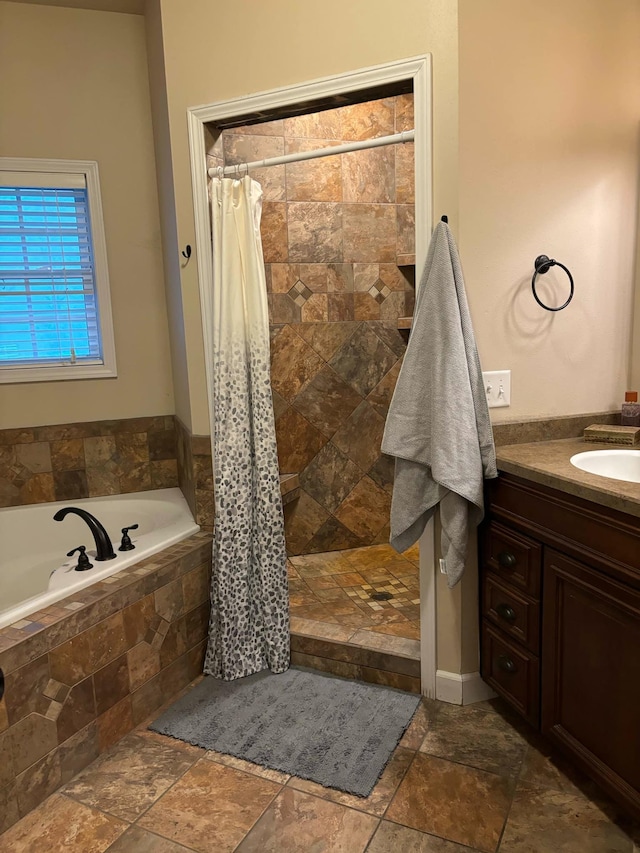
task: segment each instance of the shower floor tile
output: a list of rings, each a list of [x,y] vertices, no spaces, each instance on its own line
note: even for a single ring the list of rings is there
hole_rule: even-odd
[[[289,557],[290,612],[293,626],[304,620],[314,621],[314,636],[322,634],[322,624],[333,629],[338,626],[356,631],[362,629],[389,637],[388,650],[393,653],[397,650],[394,638],[418,641],[420,637],[418,554],[417,545],[400,556],[390,545],[377,545],[355,549]],[[335,630],[327,630],[326,639],[334,639]]]

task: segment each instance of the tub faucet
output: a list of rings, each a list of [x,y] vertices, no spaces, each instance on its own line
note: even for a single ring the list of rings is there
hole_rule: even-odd
[[[117,556],[113,550],[112,544],[106,530],[103,526],[95,517],[85,510],[74,507],[65,507],[56,512],[53,518],[56,521],[61,521],[69,514],[76,514],[86,522],[90,529],[94,539],[96,547],[96,561],[104,561],[112,559]]]

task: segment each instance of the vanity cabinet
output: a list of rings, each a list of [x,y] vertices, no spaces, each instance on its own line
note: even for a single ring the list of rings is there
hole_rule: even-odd
[[[487,515],[480,531],[481,577],[481,672],[484,679],[513,707],[633,813],[640,817],[640,518],[507,474],[502,474],[487,487]]]

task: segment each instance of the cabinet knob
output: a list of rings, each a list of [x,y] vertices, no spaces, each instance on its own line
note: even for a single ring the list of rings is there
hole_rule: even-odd
[[[496,605],[495,609],[498,616],[508,622],[512,623],[516,621],[517,615],[515,611],[512,607],[505,603],[500,603]]]
[[[514,661],[508,656],[503,654],[498,657],[497,660],[498,667],[505,672],[509,673],[513,673],[517,671],[517,667]]]
[[[500,552],[497,556],[497,561],[499,565],[503,568],[509,569],[514,568],[517,562],[515,555],[505,550]]]

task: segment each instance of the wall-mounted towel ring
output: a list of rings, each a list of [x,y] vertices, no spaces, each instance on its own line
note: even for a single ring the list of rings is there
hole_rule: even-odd
[[[562,310],[569,304],[573,297],[574,293],[574,283],[573,278],[568,268],[561,263],[549,258],[545,255],[539,255],[534,262],[535,271],[532,280],[532,289],[534,297],[537,303],[546,310],[554,312]],[[566,301],[561,305],[557,307],[549,307],[541,301],[537,294],[535,285],[537,276],[546,274],[553,265],[561,267],[566,273],[569,279],[570,285],[570,293]]]

